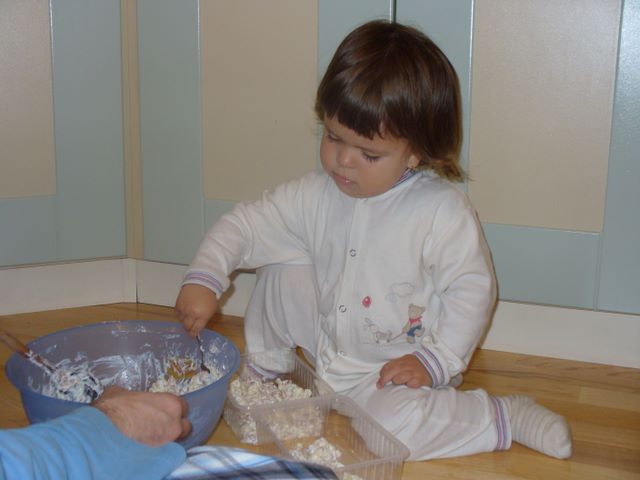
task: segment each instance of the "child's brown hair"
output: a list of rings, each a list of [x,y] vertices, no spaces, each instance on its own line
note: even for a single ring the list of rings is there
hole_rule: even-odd
[[[336,117],[341,124],[368,138],[388,133],[395,137],[407,140],[414,153],[419,156],[421,165],[450,180],[461,181],[465,175],[457,162],[462,138],[459,84],[455,70],[445,55],[426,35],[414,28],[388,21],[371,21],[355,29],[342,41],[328,67],[318,88],[315,109],[319,119]]]

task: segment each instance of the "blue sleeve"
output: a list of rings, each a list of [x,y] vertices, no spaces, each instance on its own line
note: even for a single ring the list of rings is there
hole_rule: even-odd
[[[92,407],[82,407],[69,414],[51,421],[32,425],[25,428],[0,431],[0,479],[9,480],[18,479],[23,480],[57,478],[84,479],[112,479],[116,478],[137,479],[162,479],[177,467],[187,458],[184,448],[176,443],[171,443],[155,448],[149,447],[130,439],[122,434],[102,411]]]

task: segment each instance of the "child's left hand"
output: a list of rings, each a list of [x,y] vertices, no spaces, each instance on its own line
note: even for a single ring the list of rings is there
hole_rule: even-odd
[[[429,374],[418,358],[414,355],[408,354],[390,361],[385,364],[380,371],[380,376],[376,384],[377,388],[382,388],[390,381],[396,385],[405,385],[411,388],[418,388],[422,386],[432,386],[432,380]]]

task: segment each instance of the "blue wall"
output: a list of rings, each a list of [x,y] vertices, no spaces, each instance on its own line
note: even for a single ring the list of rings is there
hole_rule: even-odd
[[[7,199],[0,199],[0,266],[96,258],[126,256],[126,249],[123,150],[122,83],[120,29],[120,2],[116,0],[51,0],[52,22],[53,91],[55,132],[57,193],[53,196]]]
[[[56,153],[57,192],[54,196],[0,199],[0,266],[126,256],[123,156],[120,23],[120,0],[52,0],[53,86]],[[626,0],[623,4],[610,153],[604,231],[589,233],[508,225],[484,224],[485,231],[494,256],[502,299],[594,309],[640,313],[640,158],[640,0]],[[138,28],[141,128],[142,187],[145,259],[187,265],[209,225],[232,207],[234,203],[202,197],[202,138],[198,0],[138,0]],[[397,0],[320,0],[318,4],[318,71],[321,75],[341,38],[356,25],[373,18],[391,18],[423,28],[443,49],[458,71],[462,89],[465,138],[469,138],[469,111],[472,78],[473,0]],[[468,143],[462,149],[462,164],[468,166]]]

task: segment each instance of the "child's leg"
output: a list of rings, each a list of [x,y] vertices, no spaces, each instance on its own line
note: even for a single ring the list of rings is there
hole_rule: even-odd
[[[450,387],[438,389],[414,389],[402,386],[387,385],[384,389],[377,389],[375,385],[378,376],[376,372],[348,394],[366,411],[409,448],[411,460],[423,460],[467,455],[495,450],[498,440],[493,404],[486,392],[479,390],[461,392]],[[510,443],[503,447],[508,448]]]
[[[502,401],[514,397],[491,397],[483,390],[460,391],[450,387],[435,389],[424,388],[418,389],[389,385],[379,390],[375,386],[377,374],[368,377],[364,382],[349,393],[352,398],[409,448],[411,461],[460,456],[510,448],[512,439],[549,455],[565,458],[571,454],[571,442],[569,430],[564,419],[534,402]]]
[[[298,346],[304,349],[306,354],[311,356],[310,360],[315,359],[317,330],[317,292],[312,265],[286,265],[280,264],[260,268],[257,272],[256,285],[246,311],[244,325],[248,352],[255,352],[278,348],[290,348]]]
[[[484,390],[458,391],[453,388],[429,389],[412,389],[400,386],[388,386],[379,391],[375,386],[379,372],[374,372],[349,394],[354,400],[411,449],[411,460],[422,460],[466,455],[509,448],[512,440],[552,456],[565,458],[571,455],[571,439],[569,429],[564,418],[522,396],[490,397]],[[248,351],[260,351],[275,348],[302,347],[312,360],[316,352],[316,342],[318,330],[317,293],[312,267],[308,265],[275,265],[259,269],[254,290],[245,318],[245,333]]]

